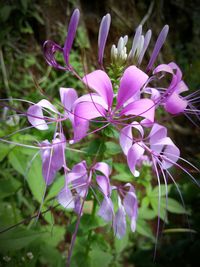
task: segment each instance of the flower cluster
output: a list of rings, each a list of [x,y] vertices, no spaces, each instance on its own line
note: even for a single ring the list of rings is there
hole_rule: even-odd
[[[141,67],[145,53],[150,43],[152,33],[150,29],[143,36],[141,24],[136,30],[131,49],[127,53],[128,36],[121,37],[117,46],[113,45],[111,49],[111,66],[106,68],[103,65],[103,59],[106,42],[111,22],[111,18],[109,14],[103,17],[99,30],[98,47],[98,60],[100,68],[80,77],[71,65],[69,59],[79,20],[79,10],[76,9],[72,14],[65,43],[63,47],[49,40],[44,43],[44,53],[47,63],[54,68],[70,72],[82,82],[89,93],[79,96],[74,88],[60,88],[60,95],[62,111],[51,104],[48,100],[44,99],[29,107],[27,114],[28,119],[31,125],[39,130],[47,130],[49,123],[55,122],[56,130],[52,141],[45,140],[40,144],[42,161],[42,172],[47,186],[53,183],[57,172],[63,167],[65,175],[65,185],[58,195],[58,201],[63,207],[72,209],[81,217],[84,203],[90,189],[93,193],[96,190],[100,192],[102,199],[98,213],[104,220],[111,223],[117,237],[122,238],[126,231],[126,215],[131,220],[131,231],[135,231],[137,216],[138,204],[134,186],[129,183],[117,185],[111,185],[111,169],[106,162],[93,162],[92,166],[88,167],[86,161],[82,161],[69,169],[65,155],[65,148],[79,142],[87,136],[95,133],[107,127],[112,126],[119,132],[119,143],[127,161],[128,166],[134,177],[140,176],[139,169],[146,160],[155,172],[159,183],[159,169],[166,183],[166,174],[170,175],[169,168],[175,165],[183,169],[177,162],[181,158],[179,149],[168,136],[166,127],[158,122],[157,110],[161,108],[170,115],[184,114],[189,117],[192,113],[198,117],[199,111],[193,106],[196,96],[195,94],[185,96],[184,92],[188,91],[188,87],[182,79],[182,73],[178,66],[173,62],[154,67],[157,58],[167,36],[169,27],[165,25],[158,37],[149,61],[146,67]],[[62,122],[70,121],[73,131],[73,135],[68,141],[64,134]],[[55,52],[62,53],[66,65],[62,66],[56,61]],[[113,204],[112,195],[115,191],[119,203],[116,209]],[[116,77],[109,77],[107,69],[112,76],[113,69],[121,73]],[[91,131],[92,122],[100,126]]]

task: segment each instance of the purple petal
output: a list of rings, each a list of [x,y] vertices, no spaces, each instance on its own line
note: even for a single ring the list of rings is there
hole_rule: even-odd
[[[96,180],[98,185],[103,193],[105,197],[110,197],[111,193],[111,190],[109,178],[105,176],[102,176],[98,175],[97,177],[96,175]]]
[[[158,55],[165,41],[169,30],[169,26],[167,25],[165,25],[161,31],[158,37],[153,51],[147,67],[147,72],[152,69],[154,62],[155,62]]]
[[[64,58],[67,66],[69,67],[69,56],[71,49],[75,36],[78,25],[80,14],[79,10],[77,9],[75,9],[71,17],[68,28],[67,38],[66,38],[63,50]]]
[[[182,73],[180,69],[176,63],[175,62],[171,62],[168,64],[174,71],[175,69],[175,73],[174,74],[176,75],[177,79],[177,81],[181,81],[182,79]]]
[[[57,172],[61,169],[65,162],[64,158],[65,140],[59,138],[55,138],[52,142],[52,146],[48,141],[42,142],[43,149],[42,147],[41,153],[42,161],[42,173],[44,178],[47,185],[50,185],[53,181]],[[45,146],[51,146],[46,148],[45,147]]]
[[[170,95],[167,99],[165,103],[165,107],[164,105],[166,111],[174,115],[180,113],[184,112],[184,111],[186,108],[188,104],[188,101],[182,98],[175,92],[174,93]]]
[[[107,104],[101,96],[94,93],[89,93],[91,94],[87,94],[80,97],[75,101],[74,105],[77,105],[78,103],[85,102],[89,102],[96,103],[100,105],[106,110],[108,110],[108,106]]]
[[[151,100],[155,103],[157,104],[158,102],[159,97],[160,99],[160,93],[157,89],[149,87],[145,87],[147,88],[144,88],[144,92],[151,95]]]
[[[131,230],[134,232],[136,228],[136,223],[138,211],[138,204],[136,194],[135,194],[133,186],[130,186],[130,188],[123,200],[123,205],[127,214],[131,221]]]
[[[130,51],[128,58],[131,59],[134,57],[136,50],[138,46],[138,43],[140,39],[142,32],[142,25],[139,25],[136,30],[133,41],[131,50]]]
[[[127,155],[129,150],[131,147],[133,143],[132,127],[131,126],[127,126],[125,127],[121,130],[120,135],[119,142],[120,140],[120,145],[125,155]]]
[[[140,137],[143,137],[144,133],[142,126],[137,123],[139,122],[132,122],[130,125],[123,128],[120,133],[120,145],[125,155],[127,155],[129,150],[131,147],[134,141],[132,132],[132,128],[134,128],[138,130],[140,134]]]
[[[132,144],[134,145],[129,149],[127,157],[128,165],[131,171],[135,177],[138,177],[139,176],[139,172],[136,170],[136,166],[138,162],[143,155],[145,150],[144,149],[141,144],[142,143],[134,143],[136,144]]]
[[[85,174],[86,172],[87,174],[87,165],[85,161],[86,160],[82,161],[79,163],[73,166],[72,171],[72,172],[77,173],[80,175],[81,173],[81,176]]]
[[[152,35],[152,31],[150,30],[149,29],[145,35],[144,39],[144,43],[143,48],[139,56],[138,63],[140,65],[143,59],[145,53],[147,49]]]
[[[174,73],[172,67],[169,66],[169,64],[161,64],[159,65],[154,69],[153,74],[156,74],[160,72],[165,72],[169,73],[173,75]]]
[[[143,99],[139,100],[129,104],[124,108],[122,110],[120,114],[121,116],[124,115],[132,115],[144,117],[148,122],[154,122],[155,109],[155,105],[153,101],[149,99]]]
[[[58,195],[58,202],[65,208],[73,209],[74,207],[74,202],[73,198],[74,198],[72,194],[67,185],[65,185],[63,189],[62,189]]]
[[[106,114],[106,112],[104,108],[98,104],[97,103],[87,102],[82,102],[78,104],[77,104],[74,111],[75,118],[74,120],[76,125],[85,121],[88,121],[95,118],[100,117],[104,117]]]
[[[95,164],[93,168],[94,169],[101,172],[102,173],[107,177],[109,177],[109,176],[111,172],[111,170],[108,164],[104,162],[99,162]]]
[[[101,70],[97,70],[90,73],[83,77],[83,81],[86,85],[88,87],[96,91],[104,100],[109,107],[111,107],[113,99],[113,92],[111,80],[105,72]]]
[[[176,93],[179,94],[181,93],[189,90],[188,86],[186,85],[184,81],[181,80],[177,85],[176,88]]]
[[[42,110],[41,106],[40,106],[36,104],[37,105],[33,105],[28,108],[27,112],[27,116],[28,120],[32,126],[33,126],[39,130],[47,130],[48,128],[48,126],[44,119],[43,111]]]
[[[80,102],[82,103],[78,103],[75,107],[74,114],[74,141],[76,142],[83,138],[86,134],[88,130],[90,120],[99,117],[105,117],[106,113],[105,109],[101,106],[98,104],[90,102]]]
[[[76,91],[72,88],[65,88],[61,87],[60,90],[60,95],[61,101],[64,107],[65,111],[66,114],[70,114],[70,113],[72,110],[73,105],[76,100],[77,100],[78,96]]]
[[[120,198],[118,198],[119,208],[115,216],[113,224],[114,232],[116,236],[120,239],[125,235],[126,231],[126,215],[124,207],[122,206]]]
[[[79,215],[81,211],[81,199],[79,195],[78,194],[75,198],[75,203],[74,212]]]
[[[103,17],[101,22],[99,30],[98,43],[98,61],[101,67],[103,64],[103,58],[105,46],[108,34],[110,28],[111,18],[110,14],[107,14],[107,15]]]
[[[58,63],[57,62],[55,58],[55,53],[58,52],[63,52],[63,48],[62,48],[57,44],[54,42],[50,40],[46,40],[43,46],[43,50],[44,56],[46,60],[47,63],[51,66],[57,69],[64,70],[68,70],[68,68],[62,66]]]
[[[162,167],[163,169],[167,169],[174,165],[178,160],[180,155],[180,151],[179,150],[172,141],[169,137],[164,137],[166,138],[161,139],[156,143],[152,145],[151,144],[151,149],[158,154],[162,153],[164,156],[164,158],[162,160]],[[163,149],[164,147],[164,151]]]
[[[43,99],[36,104],[29,107],[27,111],[27,117],[30,123],[36,128],[40,130],[44,130],[48,129],[48,126],[44,119],[43,111],[42,109],[44,108],[53,112],[59,114],[59,113],[55,107],[48,101],[44,99]]]
[[[76,143],[86,136],[89,128],[89,122],[85,120],[86,121],[81,121],[81,123],[77,123],[76,126],[74,123],[73,128],[74,133],[73,140],[69,140],[71,141],[68,143],[72,144]]]
[[[167,137],[167,128],[156,123],[154,123],[154,124],[149,135],[150,139],[150,145],[152,145],[157,142],[161,139]]]
[[[180,156],[180,151],[176,145],[175,147],[175,145],[171,140],[170,138],[170,142],[166,145],[164,150],[163,153],[169,160],[170,161],[168,161],[164,159],[163,159],[162,163],[162,167],[165,169],[167,169],[174,165],[178,160]]]
[[[106,197],[105,197],[101,204],[99,211],[98,210],[98,215],[104,219],[104,220],[108,222],[113,220],[114,215],[113,204],[110,198]]]
[[[142,87],[146,82],[148,79],[148,75],[146,74],[135,66],[129,66],[125,71],[120,81],[120,85],[117,97],[117,108],[119,109],[126,101],[137,93]]]

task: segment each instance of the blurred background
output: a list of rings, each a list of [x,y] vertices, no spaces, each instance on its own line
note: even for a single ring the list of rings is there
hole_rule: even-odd
[[[97,67],[97,43],[99,26],[102,16],[109,12],[112,18],[111,28],[106,47],[105,56],[105,64],[109,61],[111,45],[117,43],[120,36],[128,35],[130,39],[130,47],[135,28],[142,23],[144,30],[152,29],[153,35],[148,53],[151,53],[157,37],[163,26],[168,23],[170,29],[166,42],[159,56],[157,63],[176,61],[182,70],[183,78],[192,93],[200,88],[200,1],[196,0],[139,1],[103,0],[99,1],[89,0],[85,1],[47,0],[0,0],[0,97],[10,99],[1,106],[1,120],[0,137],[6,136],[19,129],[18,118],[10,119],[4,124],[6,116],[16,110],[26,110],[26,104],[14,102],[11,98],[21,98],[35,102],[47,95],[52,100],[59,99],[58,89],[62,86],[71,87],[81,86],[71,76],[59,71],[54,70],[46,64],[43,56],[42,47],[45,40],[50,39],[63,46],[70,16],[74,8],[79,8],[81,15],[80,25],[70,59],[74,67],[81,75]],[[198,266],[198,254],[200,250],[200,191],[187,175],[177,170],[174,175],[180,187],[189,215],[190,232],[176,230],[160,234],[157,246],[157,254],[154,262],[153,258],[155,243],[155,234],[157,222],[154,218],[146,221],[138,232],[113,245],[111,239],[109,246],[103,242],[104,235],[97,239],[91,254],[91,267],[122,266],[149,267],[153,266],[164,267],[182,266],[183,267]],[[66,249],[69,244],[71,227],[65,228],[65,220],[68,220],[68,215],[63,215],[63,211],[52,208],[50,212],[42,217],[38,226],[39,231],[56,232],[51,239],[47,234],[42,237],[32,232],[30,221],[25,221],[26,229],[20,226],[0,234],[0,266],[64,266]],[[21,178],[25,171],[23,162],[27,156],[26,152],[22,152],[24,158],[18,158],[18,152],[9,148],[4,144],[0,142],[0,229],[3,230],[10,225],[14,225],[28,216],[34,215],[39,205],[40,197],[37,198],[37,186],[28,181],[28,187],[23,183]],[[195,165],[199,167],[200,152],[199,147],[200,143],[199,118],[194,118],[197,127],[189,121],[185,116],[168,120],[167,125],[175,142],[180,149],[183,157]],[[168,223],[163,228],[188,228],[186,214],[169,214]],[[86,261],[77,263],[71,266],[89,266],[85,254],[79,255]],[[172,187],[170,194],[175,200],[179,198],[176,188]],[[33,171],[32,178],[36,175],[40,165],[36,165]],[[198,181],[198,174],[193,169],[188,169]],[[77,244],[80,249],[86,242],[80,239]],[[101,233],[96,225],[85,230],[89,231],[94,228]],[[30,134],[26,134],[27,141],[33,141]],[[53,188],[49,199],[55,196]],[[47,136],[40,134],[40,139]],[[18,135],[15,140],[21,140]],[[83,221],[83,236],[85,226]]]

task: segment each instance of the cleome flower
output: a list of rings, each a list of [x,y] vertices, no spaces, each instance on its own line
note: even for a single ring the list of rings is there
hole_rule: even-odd
[[[140,162],[143,158],[144,154],[146,153],[152,163],[156,162],[157,163],[162,166],[162,169],[165,170],[173,166],[177,161],[179,159],[180,153],[179,149],[177,147],[169,137],[167,137],[167,128],[156,123],[154,123],[152,127],[150,132],[146,138],[144,135],[144,131],[143,127],[136,122],[133,123],[123,128],[120,133],[120,144],[122,149],[124,153],[127,157],[127,162],[130,169],[134,176],[136,177],[140,176],[138,170],[135,169],[138,164],[140,167]],[[133,136],[132,130],[134,129],[138,132],[139,136],[136,140]]]
[[[95,118],[103,117],[106,122],[117,125],[121,119],[130,115],[134,117],[138,116],[143,118],[141,123],[146,124],[151,124],[154,122],[155,104],[151,99],[143,99],[140,95],[142,87],[148,82],[148,75],[135,66],[129,66],[124,72],[121,78],[118,92],[115,96],[111,81],[108,75],[103,70],[97,70],[83,77],[83,81],[88,88],[90,88],[96,92],[85,95],[76,100],[74,104],[74,142],[77,142],[85,136],[89,127],[89,121],[91,121]],[[116,101],[116,105],[112,104]]]
[[[91,188],[93,193],[95,188],[99,190],[103,196],[103,200],[98,211],[98,215],[103,218],[107,222],[112,222],[113,229],[115,234],[118,238],[122,238],[126,232],[126,215],[130,218],[131,222],[131,228],[134,232],[136,227],[137,212],[138,208],[137,199],[134,188],[131,184],[127,184],[118,187],[110,185],[110,176],[111,172],[110,168],[108,164],[104,162],[98,162],[88,170],[86,162],[82,161],[74,166],[70,172],[65,175],[65,185],[58,195],[58,201],[64,208],[73,209],[78,215],[82,215],[82,205],[83,205],[89,190]],[[113,190],[116,190],[118,195],[118,210],[114,213],[114,206],[111,197]],[[95,181],[91,180],[94,175],[95,177]]]

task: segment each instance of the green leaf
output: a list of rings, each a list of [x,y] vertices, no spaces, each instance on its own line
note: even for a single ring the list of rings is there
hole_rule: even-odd
[[[10,178],[0,179],[0,199],[2,199],[8,196],[15,194],[18,189],[20,188],[21,184],[19,181],[11,177]]]
[[[10,149],[10,146],[8,144],[4,144],[0,143],[0,162],[3,161],[3,160],[7,155]]]
[[[169,211],[172,213],[183,214],[189,213],[190,212],[186,211],[184,207],[177,201],[171,198],[168,198],[167,209]]]
[[[47,195],[45,199],[45,202],[57,196],[60,191],[63,187],[65,182],[64,176],[58,176],[60,177],[56,177],[56,178],[51,186]]]
[[[0,251],[3,252],[19,250],[25,247],[35,240],[40,237],[42,233],[38,231],[35,231],[22,228],[15,228],[15,229],[8,231],[0,235]]]
[[[166,210],[166,198],[161,198],[160,203],[160,210],[157,209],[159,209],[158,205],[159,201],[158,198],[154,197],[155,198],[151,198],[150,201],[152,207],[154,211],[157,215],[158,217],[158,211],[159,213],[159,217],[164,221],[167,223],[168,223],[168,220]]]
[[[42,237],[41,237],[44,242],[50,246],[55,247],[64,239],[65,231],[66,231],[65,227],[57,225],[52,225],[54,226],[49,225],[47,226],[43,226],[43,231],[47,231],[43,233]]]
[[[113,257],[110,253],[106,252],[103,251],[98,248],[94,248],[96,249],[92,249],[92,250],[89,255],[90,255],[91,265],[93,267],[108,267],[110,264],[113,258]]]
[[[12,10],[16,8],[13,6],[7,5],[3,5],[5,6],[1,7],[0,12],[0,18],[3,22],[7,21],[10,15]]]
[[[41,203],[43,200],[44,195],[46,186],[42,175],[42,164],[40,156],[38,155],[33,161],[27,174],[27,181],[32,194],[39,203]]]
[[[137,232],[142,235],[151,239],[154,241],[155,241],[155,238],[150,227],[148,223],[141,219],[138,219],[137,222],[136,232]]]
[[[106,147],[106,154],[111,155],[115,155],[120,153],[121,151],[121,147],[116,143],[109,141],[105,143]]]
[[[62,257],[62,256],[56,248],[49,246],[46,244],[44,245],[42,245],[40,249],[40,260],[43,264],[42,266],[57,267],[61,267],[65,266],[65,263],[66,259]]]
[[[13,225],[21,220],[22,220],[21,213],[21,211],[17,208],[15,203],[11,203],[3,201],[1,202],[0,203],[0,230],[4,230],[5,229],[12,225]]]
[[[149,196],[150,197],[158,197],[159,195],[159,186],[156,186],[151,192]],[[160,187],[160,196],[166,196],[166,188],[164,184],[161,184]],[[171,183],[170,185],[167,185],[167,189],[169,195],[170,192],[172,187]]]
[[[147,208],[139,208],[139,212],[138,217],[140,219],[148,220],[152,220],[152,219],[156,218],[157,214],[158,213],[154,212],[156,211],[149,208],[145,207]]]
[[[16,147],[11,151],[10,152],[8,156],[9,163],[11,164],[16,171],[23,175],[25,175],[27,168],[27,156],[25,156],[25,155],[21,153],[21,151],[20,147]]]
[[[125,173],[123,174],[117,174],[112,176],[111,178],[114,180],[116,180],[124,182],[132,182],[133,181],[133,177],[132,177],[129,175]]]

